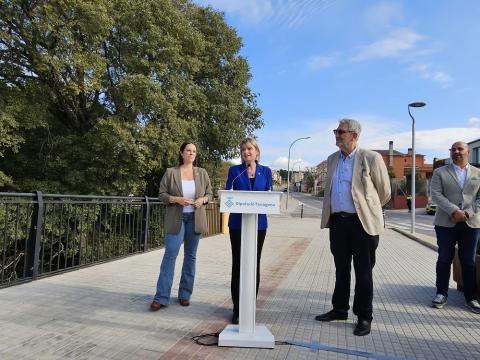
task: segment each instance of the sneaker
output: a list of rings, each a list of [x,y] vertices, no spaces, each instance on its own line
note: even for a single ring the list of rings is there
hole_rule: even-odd
[[[471,300],[467,302],[466,305],[471,311],[477,314],[480,314],[480,303],[476,300]]]
[[[447,302],[447,297],[441,294],[437,294],[433,300],[432,301],[432,307],[434,307],[438,309],[441,309]]]

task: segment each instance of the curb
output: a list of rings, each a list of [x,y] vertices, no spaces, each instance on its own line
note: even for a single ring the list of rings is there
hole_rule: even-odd
[[[393,227],[389,227],[389,229],[393,230],[405,236],[406,237],[418,242],[419,243],[435,251],[438,251],[438,246],[435,244],[436,240],[435,238],[426,235],[422,235],[423,238],[420,237],[416,235],[414,235],[401,229]]]

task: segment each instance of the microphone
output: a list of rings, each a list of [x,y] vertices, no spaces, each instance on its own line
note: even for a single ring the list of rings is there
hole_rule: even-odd
[[[230,190],[233,190],[234,184],[235,181],[246,171],[247,171],[250,166],[250,163],[247,163],[246,166],[246,168],[237,175],[232,181],[231,187]]]

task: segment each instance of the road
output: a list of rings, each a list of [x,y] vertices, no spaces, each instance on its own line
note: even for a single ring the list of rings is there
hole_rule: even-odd
[[[385,213],[386,225],[389,227],[395,227],[399,228],[403,230],[410,231],[411,227],[411,213],[405,210],[386,210]],[[435,237],[435,233],[433,223],[434,216],[426,214],[425,209],[417,208],[415,220],[416,224],[415,228],[416,232],[430,236]]]
[[[303,217],[316,218],[321,218],[321,211],[323,203],[323,198],[319,198],[303,193],[294,192],[290,195],[303,204]],[[385,210],[385,218],[387,227],[395,227],[403,230],[410,231],[411,217],[411,213],[409,213],[405,210]],[[427,215],[424,209],[417,208],[416,217],[416,232],[430,236],[435,237],[433,222],[434,216],[430,215]],[[296,217],[301,217],[301,205],[291,214]]]

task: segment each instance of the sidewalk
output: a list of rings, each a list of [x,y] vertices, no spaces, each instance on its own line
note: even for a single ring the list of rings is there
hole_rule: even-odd
[[[195,344],[190,337],[200,334],[221,331],[231,318],[230,283],[230,247],[227,234],[201,239],[198,255],[196,284],[190,308],[181,307],[175,300],[181,263],[179,258],[174,284],[172,304],[166,309],[153,313],[147,310],[154,291],[163,249],[0,290],[0,359],[206,359],[365,359],[326,351],[314,352],[307,348],[287,345],[277,345],[274,350],[208,347]],[[381,237],[375,270],[374,318],[371,335],[363,337],[353,336],[354,318],[352,313],[347,321],[321,323],[314,320],[315,316],[330,309],[335,276],[333,260],[329,250],[328,230],[319,230],[319,219],[306,218],[302,219],[284,216],[271,216],[262,261],[262,279],[257,308],[257,322],[266,324],[277,340],[294,339],[308,343],[314,342],[342,349],[359,350],[377,354],[422,359],[480,359],[480,316],[466,311],[462,294],[456,291],[452,282],[448,305],[442,310],[432,309],[429,305],[434,292],[436,252],[390,229]]]

